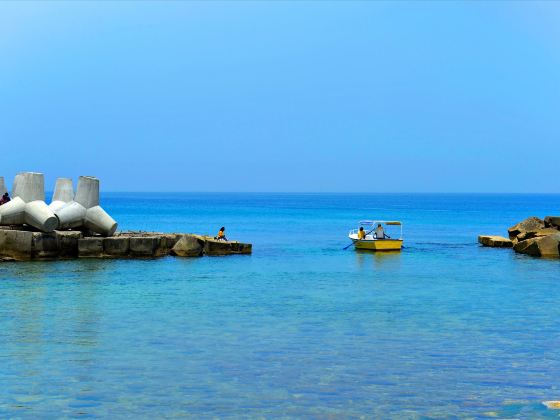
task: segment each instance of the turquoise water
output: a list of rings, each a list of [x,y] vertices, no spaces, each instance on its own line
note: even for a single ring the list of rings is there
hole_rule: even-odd
[[[224,224],[229,237],[254,243],[254,255],[192,259],[165,258],[154,260],[89,260],[0,264],[0,418],[101,417],[284,418],[545,418],[559,415],[541,405],[541,400],[560,399],[560,261],[528,258],[508,250],[480,248],[475,241],[479,233],[504,233],[507,227],[530,215],[560,214],[560,195],[378,195],[262,194],[106,194],[102,204],[119,221],[122,229],[211,233]],[[404,220],[406,248],[399,254],[375,254],[342,250],[356,221],[369,218]]]

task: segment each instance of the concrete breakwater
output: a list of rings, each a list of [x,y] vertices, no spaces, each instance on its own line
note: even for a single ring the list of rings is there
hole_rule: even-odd
[[[23,229],[19,226],[0,226],[0,261],[16,261],[84,258],[155,258],[169,255],[183,257],[216,256],[238,254],[252,254],[252,244],[231,241],[219,241],[209,236],[192,234],[145,232],[126,232],[118,233],[111,237],[87,236],[81,231],[64,231],[42,232]]]

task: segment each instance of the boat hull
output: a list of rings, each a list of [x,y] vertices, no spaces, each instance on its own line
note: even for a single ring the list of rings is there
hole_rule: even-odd
[[[402,249],[402,245],[403,241],[395,239],[381,239],[379,240],[363,240],[354,242],[355,249],[362,249],[376,251],[399,251]]]

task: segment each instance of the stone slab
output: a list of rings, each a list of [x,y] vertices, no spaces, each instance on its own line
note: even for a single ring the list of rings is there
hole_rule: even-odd
[[[32,258],[33,254],[33,232],[25,231],[2,229],[0,232],[0,256],[6,258],[16,260],[28,260]]]
[[[478,237],[478,241],[481,245],[489,247],[497,247],[510,248],[514,245],[511,240],[502,236],[492,235],[481,235]]]
[[[87,238],[83,238],[78,240],[78,255],[80,258],[85,257],[103,257],[103,250],[104,252],[103,243],[103,238],[97,237],[91,237]]]
[[[56,232],[50,233],[37,232],[33,232],[32,235],[33,240],[32,243],[33,251],[32,257],[35,259],[52,259],[58,257],[60,254],[60,249],[58,239]]]
[[[155,252],[159,245],[159,236],[146,236],[144,237],[130,237],[130,255],[138,257],[155,257]]]
[[[104,254],[111,256],[127,256],[130,251],[130,237],[116,237],[108,237],[103,240],[103,244]]]
[[[221,241],[213,239],[206,239],[204,246],[204,254],[210,256],[219,256],[237,254],[250,254],[252,251],[252,246],[248,244],[231,241]]]
[[[242,243],[234,241],[218,241],[208,236],[188,234],[142,232],[124,232],[112,237],[91,236],[80,231],[55,231],[51,233],[37,232],[27,228],[19,229],[9,226],[1,226],[0,231],[0,261],[17,260],[73,258],[81,257],[96,258],[150,258],[168,255],[185,256],[250,254],[252,250],[251,244]],[[182,249],[176,246],[183,240]]]

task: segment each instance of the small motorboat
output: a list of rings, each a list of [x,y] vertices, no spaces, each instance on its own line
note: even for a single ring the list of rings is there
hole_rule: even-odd
[[[360,249],[376,251],[401,251],[403,240],[403,232],[402,223],[399,221],[386,221],[367,220],[359,222],[359,227],[362,228],[366,236],[359,240],[359,233],[360,229],[355,229],[350,231],[348,236],[353,242],[355,249]],[[393,231],[399,230],[391,227],[393,226],[400,226],[400,231],[398,239]]]

